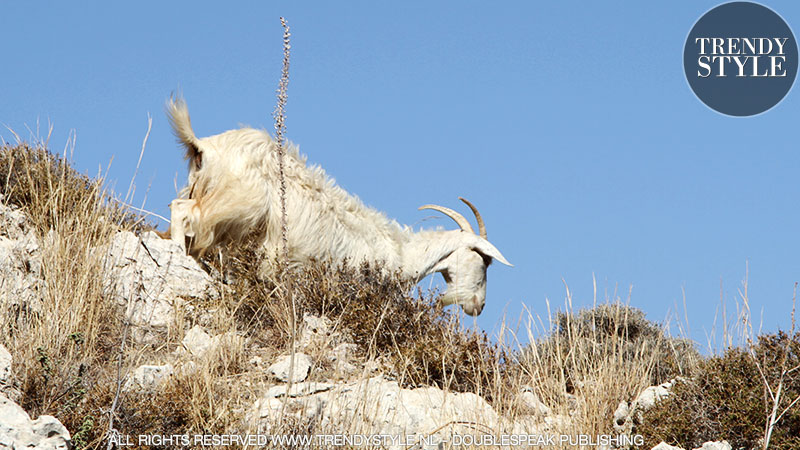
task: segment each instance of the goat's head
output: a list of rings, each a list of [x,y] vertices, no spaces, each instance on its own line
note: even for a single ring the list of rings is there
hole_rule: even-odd
[[[436,205],[424,205],[418,209],[432,209],[443,213],[450,217],[459,225],[463,243],[442,259],[436,263],[431,272],[441,272],[448,286],[442,300],[443,305],[459,304],[465,313],[472,316],[480,315],[485,304],[486,292],[486,280],[487,268],[495,258],[505,265],[512,266],[503,256],[487,239],[486,227],[480,214],[475,206],[466,199],[459,197],[474,212],[479,228],[479,235],[475,234],[467,219],[459,213],[451,209]]]

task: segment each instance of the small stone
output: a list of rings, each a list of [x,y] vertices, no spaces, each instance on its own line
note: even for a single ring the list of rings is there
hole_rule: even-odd
[[[203,355],[212,347],[212,338],[203,328],[198,325],[194,325],[186,334],[182,342],[184,348],[192,355],[198,357]]]
[[[726,441],[715,441],[713,442],[707,442],[702,445],[702,447],[693,450],[731,450],[731,445]]]
[[[535,415],[543,416],[547,416],[551,414],[551,409],[540,400],[530,387],[524,385],[523,390],[518,397],[521,404],[529,411]]]
[[[128,391],[135,390],[145,392],[150,392],[154,391],[174,373],[173,365],[167,364],[165,365],[144,365],[139,367],[128,376],[123,386],[123,391]]]
[[[310,356],[302,353],[296,353],[294,363],[293,373],[291,379],[292,382],[300,382],[306,379],[312,365],[312,360]],[[291,355],[285,355],[278,358],[267,370],[270,375],[284,382],[288,382],[290,378],[289,372],[291,361]]]
[[[684,450],[683,448],[677,447],[667,444],[663,441],[657,445],[650,450]]]
[[[634,407],[633,409],[644,412],[652,408],[660,400],[670,395],[670,391],[674,384],[675,380],[672,380],[657,386],[651,386],[642,391],[633,403]]]
[[[0,343],[0,385],[10,384],[12,357],[6,348]]]
[[[630,408],[627,402],[621,401],[614,413],[613,419],[614,421],[613,426],[615,430],[620,433],[628,433],[631,431],[627,429],[626,425],[629,421],[630,412]]]

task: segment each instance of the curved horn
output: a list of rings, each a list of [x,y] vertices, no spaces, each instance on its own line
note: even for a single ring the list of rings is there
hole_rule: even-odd
[[[462,197],[458,198],[467,205],[471,209],[474,214],[476,218],[479,230],[479,235],[483,238],[488,240],[487,235],[485,224],[480,214],[475,206],[469,201]]]
[[[462,231],[466,231],[470,233],[475,234],[471,226],[465,217],[459,213],[451,209],[441,206],[429,204],[430,205],[424,205],[418,208],[419,210],[428,209],[435,210],[440,212],[448,216],[454,220],[458,224]]]

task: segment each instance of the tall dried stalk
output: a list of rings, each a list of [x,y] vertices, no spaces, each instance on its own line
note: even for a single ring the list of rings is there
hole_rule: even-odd
[[[296,326],[296,305],[292,293],[292,280],[288,273],[289,264],[288,247],[286,207],[285,158],[285,108],[288,96],[290,53],[290,29],[285,18],[281,16],[280,21],[284,30],[283,39],[283,60],[281,76],[277,96],[277,105],[274,112],[276,139],[278,146],[278,153],[280,184],[282,254],[280,265],[281,281],[285,289],[287,302],[290,306],[290,322],[291,332],[289,375],[288,386],[292,386],[295,364]]]
[[[795,335],[795,316],[797,293],[797,283],[795,283],[793,297],[792,301],[793,305],[791,315],[791,330],[784,346],[778,382],[774,393],[766,379],[765,372],[766,368],[762,368],[752,350],[750,352],[760,373],[766,389],[772,402],[771,410],[768,415],[765,427],[765,436],[763,440],[763,450],[767,450],[776,425],[790,409],[800,402],[800,395],[790,402],[790,403],[781,413],[779,408],[782,398],[785,379],[790,373],[800,369],[800,365],[792,368],[787,368],[787,363],[790,351],[790,345]]]
[[[740,319],[742,326],[742,334],[747,346],[747,351],[757,370],[764,388],[767,411],[766,412],[764,434],[762,441],[762,450],[766,450],[769,448],[773,433],[777,424],[787,412],[800,402],[800,395],[793,399],[786,408],[781,411],[780,406],[783,399],[786,376],[800,369],[800,365],[789,369],[787,363],[790,351],[790,345],[796,331],[795,314],[797,295],[797,283],[795,283],[792,300],[791,323],[791,330],[782,349],[778,379],[775,386],[771,385],[768,379],[768,374],[772,368],[765,366],[758,358],[755,350],[757,338],[754,334],[751,319],[751,312],[749,303],[748,284],[748,278],[749,270],[746,269],[745,279],[739,293],[743,303]]]
[[[281,76],[279,86],[277,93],[277,105],[274,113],[275,123],[276,139],[278,146],[278,156],[280,179],[281,225],[282,253],[282,262],[284,266],[288,265],[288,245],[286,211],[286,199],[285,166],[284,160],[285,156],[285,108],[288,96],[289,71],[290,57],[290,30],[285,18],[280,17],[281,24],[284,29],[283,42],[283,63]]]

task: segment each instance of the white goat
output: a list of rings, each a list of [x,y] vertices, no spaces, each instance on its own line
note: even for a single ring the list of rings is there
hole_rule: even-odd
[[[511,265],[487,239],[484,223],[476,208],[466,200],[461,199],[474,211],[481,235],[476,235],[465,218],[451,209],[429,204],[419,209],[436,209],[456,220],[461,230],[414,232],[364,204],[336,185],[320,167],[308,164],[292,144],[286,153],[285,162],[287,232],[289,258],[294,263],[301,263],[310,259],[355,262],[367,261],[384,263],[387,270],[400,270],[404,277],[417,281],[434,272],[441,272],[449,287],[441,300],[445,304],[459,304],[466,314],[479,315],[485,303],[487,268],[494,258],[507,265]],[[170,237],[195,256],[221,241],[240,239],[255,230],[263,232],[265,249],[275,252],[281,247],[281,212],[277,145],[266,131],[243,128],[204,138],[197,138],[192,129],[187,107],[183,99],[171,99],[166,107],[174,132],[184,147],[189,165],[188,184],[171,204]]]

